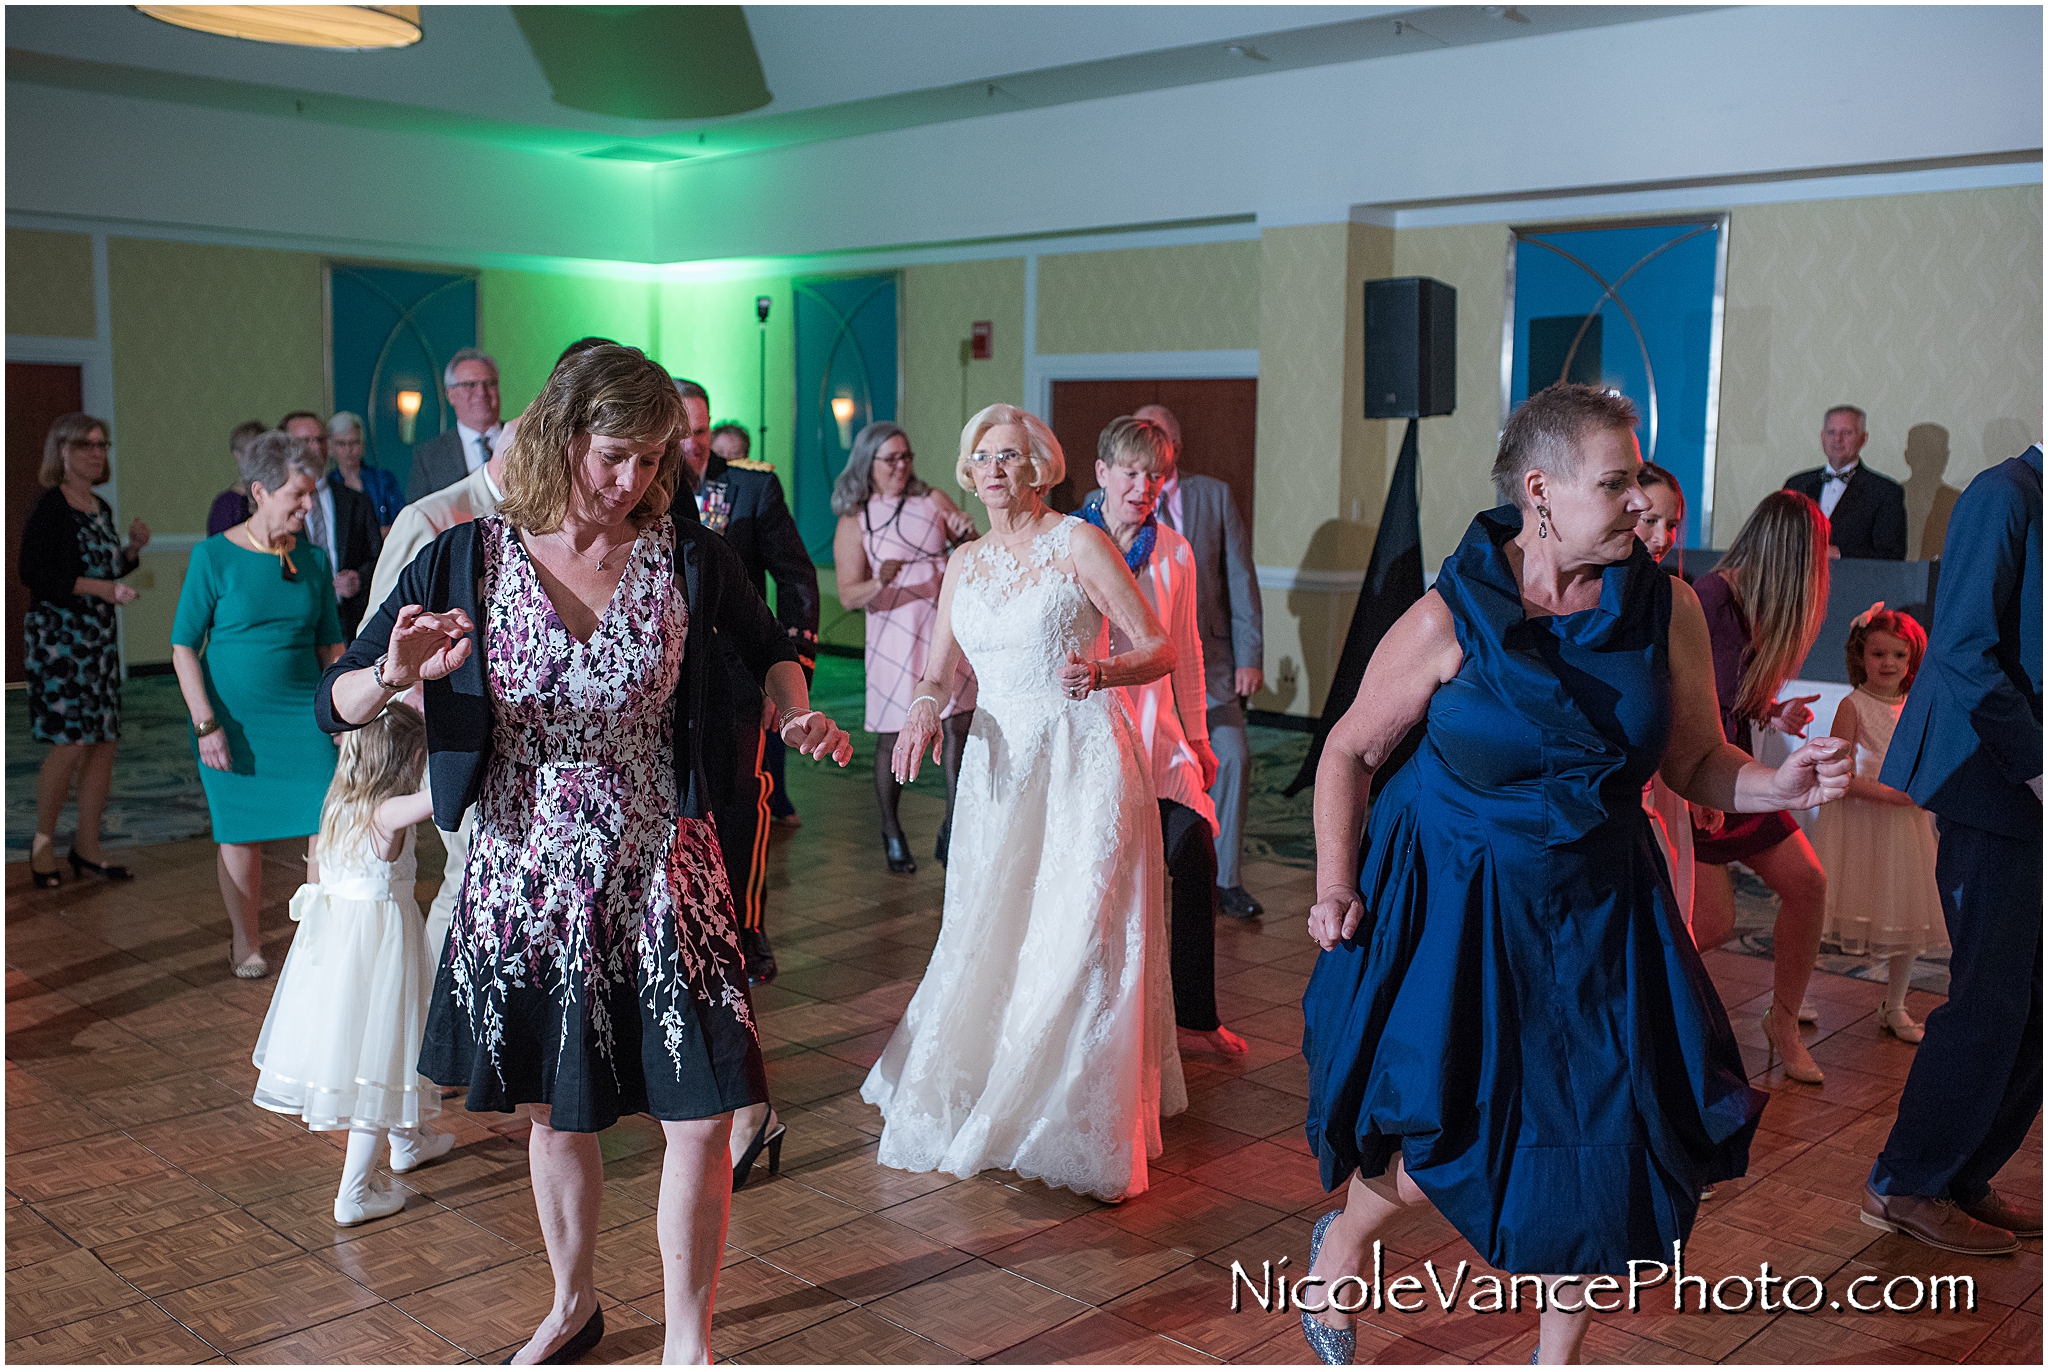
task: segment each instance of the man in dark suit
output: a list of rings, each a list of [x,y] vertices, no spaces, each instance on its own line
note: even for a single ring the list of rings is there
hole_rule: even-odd
[[[757,592],[766,598],[767,577],[774,576],[778,619],[797,644],[807,676],[813,668],[821,605],[817,575],[773,467],[765,462],[724,460],[711,449],[709,394],[697,383],[679,378],[676,382],[689,422],[682,449],[685,471],[693,485],[698,516],[705,526],[721,534],[741,559]],[[773,980],[778,970],[765,929],[765,890],[772,782],[765,767],[766,716],[763,697],[736,658],[730,658],[726,681],[737,729],[732,742],[736,797],[714,813],[740,924],[740,943],[751,983]]]
[[[1827,411],[1821,436],[1826,465],[1793,474],[1783,486],[1815,500],[1830,520],[1830,557],[1905,560],[1908,546],[1906,512],[1903,486],[1860,463],[1860,453],[1868,438],[1863,410],[1842,404]]]
[[[2041,556],[2042,450],[2039,444],[1973,479],[1951,515],[1928,650],[1888,749],[1881,779],[1935,814],[1940,829],[1936,873],[1952,948],[1949,999],[1929,1014],[1889,1138],[1869,1176],[1863,1203],[1864,1221],[1961,1254],[1999,1255],[2043,1231],[2039,1206],[1999,1194],[1990,1182],[2023,1143],[2042,1102],[2042,643]]]
[[[475,348],[463,348],[455,353],[444,370],[444,388],[457,420],[455,428],[413,446],[413,465],[407,489],[408,503],[460,482],[491,459],[501,432],[499,374],[495,359]]]
[[[382,548],[382,539],[374,502],[366,495],[322,479],[305,523],[305,535],[329,555],[343,636],[352,639],[368,609],[370,582]],[[304,443],[309,453],[324,460],[326,428],[318,416],[305,410],[285,415],[279,428]]]

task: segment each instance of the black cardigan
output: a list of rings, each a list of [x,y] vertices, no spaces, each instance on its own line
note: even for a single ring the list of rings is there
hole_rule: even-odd
[[[420,552],[401,575],[392,593],[320,682],[315,697],[316,719],[323,730],[335,734],[358,727],[335,716],[332,699],[333,683],[344,673],[372,665],[385,651],[399,609],[416,603],[435,613],[460,608],[476,626],[471,654],[448,678],[425,682],[429,770],[437,826],[452,832],[478,796],[491,749],[492,705],[484,678],[483,615],[477,599],[485,564],[478,524],[465,522],[442,534]],[[730,720],[716,717],[703,724],[707,706],[720,714],[733,706],[717,680],[719,655],[711,635],[729,645],[758,683],[778,661],[798,662],[797,651],[750,582],[736,554],[718,536],[680,516],[675,519],[675,563],[688,605],[689,621],[680,678],[674,698],[674,765],[683,817],[702,818],[730,795],[730,778],[706,767],[704,752],[707,728],[714,739],[733,730]]]
[[[47,602],[62,608],[88,612],[106,601],[73,593],[76,580],[87,575],[75,514],[60,488],[50,488],[36,504],[25,523],[18,566],[20,578],[28,588],[32,602]],[[116,579],[132,572],[140,560],[117,554]],[[95,501],[111,522],[111,508],[95,495]]]

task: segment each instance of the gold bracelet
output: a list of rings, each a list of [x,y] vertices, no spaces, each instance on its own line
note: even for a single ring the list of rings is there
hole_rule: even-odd
[[[202,723],[193,724],[193,734],[196,739],[205,737],[220,730],[223,726],[217,717],[210,717]]]

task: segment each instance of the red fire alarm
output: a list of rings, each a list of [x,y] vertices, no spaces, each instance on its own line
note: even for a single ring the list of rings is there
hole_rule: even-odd
[[[977,360],[987,360],[992,358],[992,321],[976,321],[971,325],[972,359]]]

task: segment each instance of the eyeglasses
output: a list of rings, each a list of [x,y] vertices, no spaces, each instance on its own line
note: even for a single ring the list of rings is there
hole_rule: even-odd
[[[110,451],[110,443],[103,439],[98,441],[82,440],[69,440],[65,445],[70,448],[92,451],[105,452]]]
[[[894,456],[879,456],[874,459],[876,465],[911,465],[914,461],[914,453],[907,451]]]
[[[995,453],[977,451],[971,455],[970,460],[976,470],[985,472],[994,467],[999,467],[1007,471],[1017,469],[1029,460],[1028,454],[1012,449],[1006,449]]]
[[[499,381],[493,380],[476,380],[455,382],[448,384],[446,388],[451,391],[471,389],[495,391],[499,389]]]

